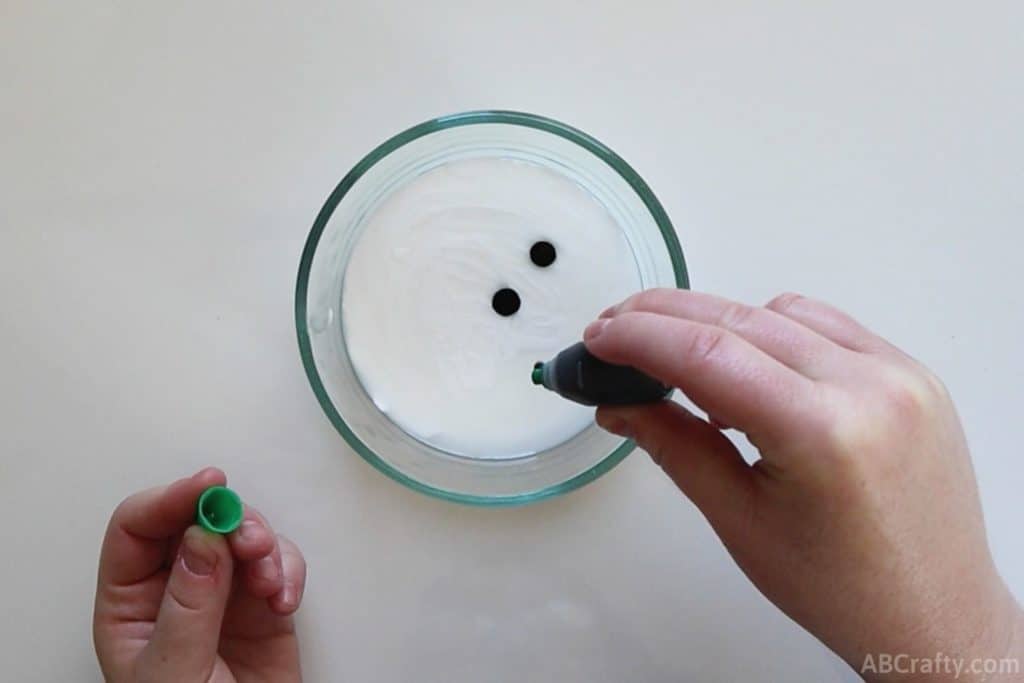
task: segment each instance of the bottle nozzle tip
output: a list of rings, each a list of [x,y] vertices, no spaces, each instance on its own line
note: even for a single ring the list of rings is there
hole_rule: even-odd
[[[534,385],[541,385],[543,382],[543,373],[544,363],[540,362],[534,364],[531,375],[531,380]]]

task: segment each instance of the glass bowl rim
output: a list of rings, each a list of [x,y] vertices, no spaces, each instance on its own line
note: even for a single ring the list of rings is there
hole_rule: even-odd
[[[592,467],[563,482],[532,492],[506,496],[483,496],[446,490],[419,482],[388,464],[356,435],[341,416],[328,396],[315,365],[307,325],[307,305],[308,283],[313,258],[321,236],[334,210],[357,181],[376,163],[403,146],[429,134],[457,127],[481,124],[502,124],[528,127],[556,135],[580,146],[615,170],[637,194],[658,226],[671,260],[677,288],[689,288],[689,278],[683,254],[672,223],[650,187],[628,163],[603,143],[578,129],[553,119],[528,113],[503,110],[479,110],[459,113],[427,120],[387,139],[362,158],[341,180],[330,194],[316,217],[303,249],[298,272],[295,299],[295,320],[301,357],[306,374],[317,400],[335,428],[354,451],[377,470],[406,487],[433,497],[453,502],[481,506],[504,506],[530,503],[562,494],[580,487],[605,474],[635,449],[635,442],[628,439]]]

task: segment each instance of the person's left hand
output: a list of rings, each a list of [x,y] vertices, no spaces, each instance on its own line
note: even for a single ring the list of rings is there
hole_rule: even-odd
[[[99,662],[107,681],[227,682],[266,681],[285,682],[301,680],[297,640],[292,616],[302,599],[306,568],[301,552],[291,541],[276,535],[259,512],[247,505],[242,526],[228,536],[215,535],[193,525],[198,497],[208,487],[227,483],[224,472],[210,467],[186,479],[132,495],[118,506],[110,521],[101,551],[93,626],[94,640]]]

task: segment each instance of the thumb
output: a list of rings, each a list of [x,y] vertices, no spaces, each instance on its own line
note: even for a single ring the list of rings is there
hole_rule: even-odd
[[[600,407],[596,414],[597,423],[603,428],[619,435],[634,438],[639,446],[646,451],[678,487],[701,511],[720,535],[730,526],[743,523],[751,497],[752,472],[734,445],[720,431],[675,402],[663,401],[655,404],[607,407]]]
[[[147,680],[164,681],[208,680],[216,660],[222,619],[232,586],[233,561],[227,542],[222,536],[210,533],[194,525],[186,530],[170,573],[152,637],[143,655],[143,666],[148,675]]]

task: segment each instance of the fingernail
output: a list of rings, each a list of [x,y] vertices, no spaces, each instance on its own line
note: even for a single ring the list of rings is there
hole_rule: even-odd
[[[268,581],[276,581],[279,577],[280,573],[277,564],[271,556],[259,559],[254,567],[254,574],[259,578]]]
[[[616,304],[609,307],[600,313],[599,318],[609,318],[615,315],[620,305]]]
[[[244,541],[253,541],[258,539],[262,529],[261,525],[257,522],[252,520],[245,520],[242,523],[238,531],[239,538]]]
[[[207,576],[213,573],[218,560],[216,551],[208,545],[203,537],[204,532],[197,530],[188,530],[185,535],[182,542],[180,552],[183,564],[188,571],[197,576]]]
[[[588,325],[584,332],[583,337],[583,341],[591,341],[597,338],[602,332],[609,322],[609,319],[598,319]]]
[[[202,477],[208,473],[215,472],[219,471],[217,469],[211,466],[208,466],[201,469],[192,475],[190,479],[197,479]]]
[[[611,418],[605,422],[598,424],[605,430],[617,435],[627,438],[632,438],[633,434],[632,429],[629,423],[619,418]]]
[[[297,600],[297,592],[294,586],[285,583],[281,593],[281,602],[288,607],[294,607]]]

